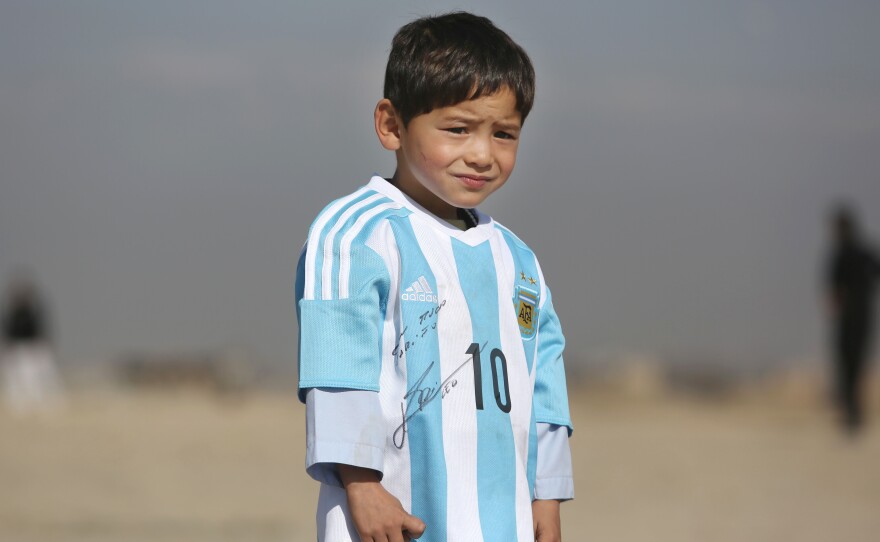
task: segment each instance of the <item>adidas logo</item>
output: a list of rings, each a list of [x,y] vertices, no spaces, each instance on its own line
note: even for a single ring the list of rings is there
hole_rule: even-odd
[[[438,303],[438,297],[432,290],[425,277],[421,276],[401,294],[401,300],[406,301],[414,301]]]

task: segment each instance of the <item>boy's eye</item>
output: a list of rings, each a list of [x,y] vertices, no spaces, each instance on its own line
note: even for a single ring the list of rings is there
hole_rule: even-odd
[[[446,128],[445,131],[455,134],[465,134],[466,132],[466,128],[464,127],[449,127],[451,128]]]
[[[517,138],[512,134],[508,132],[500,131],[495,133],[495,137],[499,138],[500,139],[506,139],[513,140]]]

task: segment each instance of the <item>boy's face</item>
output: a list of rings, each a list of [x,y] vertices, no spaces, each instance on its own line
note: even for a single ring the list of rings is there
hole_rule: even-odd
[[[414,117],[406,127],[399,125],[397,132],[397,170],[395,181],[398,187],[422,206],[441,218],[456,218],[456,208],[475,208],[505,183],[514,168],[521,127],[521,115],[516,109],[516,99],[512,92],[505,88],[496,93],[442,108]]]

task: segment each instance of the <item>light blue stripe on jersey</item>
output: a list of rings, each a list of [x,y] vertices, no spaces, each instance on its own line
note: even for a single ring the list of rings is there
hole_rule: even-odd
[[[421,518],[431,518],[426,531],[419,540],[423,542],[447,542],[447,477],[442,430],[442,410],[440,396],[419,408],[420,396],[430,394],[425,388],[437,389],[442,379],[441,374],[438,334],[431,330],[423,334],[419,316],[437,306],[433,301],[401,300],[400,306],[403,330],[402,343],[412,342],[412,346],[405,351],[407,388],[412,395],[404,400],[409,404],[408,413],[415,413],[407,423],[407,443],[410,455],[411,483],[411,514]],[[423,278],[437,291],[437,282],[429,264],[423,254],[409,220],[394,220],[391,224],[400,254],[401,267],[400,274],[401,290]]]
[[[327,235],[335,229],[337,232],[345,230],[345,226],[340,230],[337,225],[342,216],[347,213],[353,206],[360,205],[363,200],[371,197],[375,197],[378,193],[371,190],[367,190],[350,201],[336,211],[327,221],[319,234],[318,243],[314,246],[310,246],[309,250],[315,250],[314,281],[314,291],[309,293],[311,299],[322,299],[324,259],[324,248]],[[338,232],[335,236],[333,256],[338,256],[338,245],[337,243],[340,236]],[[385,197],[380,200],[373,202],[371,206],[384,202],[391,201]],[[353,221],[350,217],[346,222],[347,226],[354,222]],[[338,261],[333,261],[333,265],[338,269]],[[332,204],[324,211],[329,213],[329,208]],[[338,257],[334,257],[334,260],[338,260]],[[354,213],[355,217],[359,213]]]
[[[461,289],[470,313],[473,331],[473,341],[484,347],[479,356],[483,408],[477,410],[477,483],[478,505],[483,538],[487,542],[510,542],[518,540],[515,514],[516,478],[516,454],[509,414],[501,410],[499,403],[510,405],[509,389],[505,389],[501,357],[492,353],[497,349],[500,353],[501,339],[498,313],[499,307],[498,288],[495,265],[490,243],[485,242],[473,248],[453,238],[452,243]],[[493,362],[495,366],[495,378],[493,378]],[[500,393],[496,396],[496,386]]]

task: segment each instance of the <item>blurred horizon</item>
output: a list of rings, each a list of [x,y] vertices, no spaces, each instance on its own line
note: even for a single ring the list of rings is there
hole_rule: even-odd
[[[32,270],[47,302],[62,366],[112,360],[135,354],[171,355],[236,350],[259,366],[294,371],[296,363],[295,265],[310,222],[326,204],[366,183],[372,173],[393,174],[393,156],[380,148],[372,130],[372,109],[380,97],[386,56],[395,30],[417,16],[459,9],[458,3],[400,1],[315,3],[229,2],[76,3],[14,0],[0,4],[0,287],[21,267]],[[825,360],[822,279],[828,212],[839,200],[855,203],[869,238],[880,243],[880,32],[880,3],[862,1],[748,2],[714,5],[691,1],[617,3],[603,0],[589,3],[472,2],[467,9],[490,18],[529,51],[536,68],[539,88],[511,181],[482,207],[537,251],[567,335],[567,359],[575,371],[626,356],[750,371]]]

